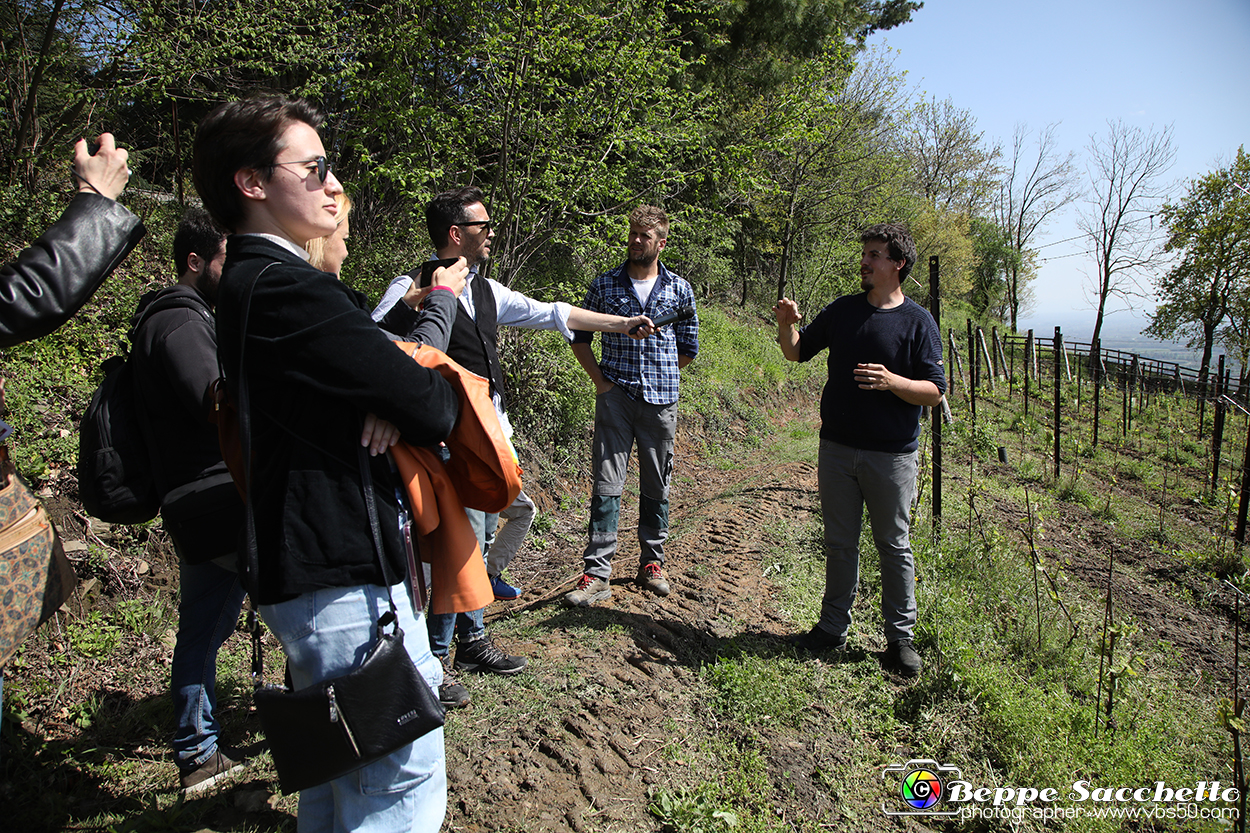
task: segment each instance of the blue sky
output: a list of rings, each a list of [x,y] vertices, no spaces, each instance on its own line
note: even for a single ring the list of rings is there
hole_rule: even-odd
[[[970,111],[987,140],[1009,146],[1015,125],[1022,122],[1035,130],[1056,121],[1060,148],[1075,151],[1085,193],[1086,146],[1092,134],[1105,135],[1108,119],[1146,128],[1172,125],[1177,156],[1171,175],[1178,185],[1232,159],[1239,144],[1250,144],[1250,0],[1193,0],[1183,3],[1154,0],[1053,0],[1043,3],[1008,0],[927,0],[909,24],[874,36],[869,43],[895,49],[894,68],[907,71],[907,83],[921,97],[950,98],[956,107]],[[1093,312],[1088,290],[1095,269],[1082,241],[1058,242],[1078,235],[1075,209],[1045,225],[1034,240],[1044,261],[1035,283],[1035,309],[1021,325],[1046,329],[1087,319],[1092,329]]]

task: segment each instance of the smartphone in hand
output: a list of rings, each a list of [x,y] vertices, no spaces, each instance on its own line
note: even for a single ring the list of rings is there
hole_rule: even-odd
[[[418,286],[423,288],[431,286],[434,273],[437,269],[453,265],[460,259],[458,258],[447,258],[427,261],[422,264],[420,277]]]

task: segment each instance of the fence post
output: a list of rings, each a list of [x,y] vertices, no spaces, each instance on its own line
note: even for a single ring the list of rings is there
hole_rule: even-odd
[[[1234,539],[1238,545],[1244,545],[1246,538],[1247,511],[1250,506],[1250,419],[1247,419],[1247,433],[1245,443],[1245,454],[1243,458],[1241,487],[1237,520]]]
[[[1197,438],[1200,442],[1205,434],[1205,406],[1206,400],[1210,394],[1210,368],[1205,366],[1201,370],[1200,377],[1198,381],[1198,421]]]
[[[1009,392],[1009,399],[1014,396],[1014,366],[1016,355],[1016,348],[1013,347],[1010,359],[1008,372]],[[1009,339],[1005,338],[1006,342]]]
[[[953,332],[953,328],[948,328],[948,333],[949,349],[954,361],[954,371],[949,367],[947,368],[948,382],[948,395],[954,391],[956,386],[956,378],[962,385],[963,368],[962,359],[958,350],[956,341]]]
[[[1062,401],[1061,388],[1060,360],[1064,353],[1063,340],[1060,326],[1056,326],[1054,332],[1054,355],[1055,361],[1054,384],[1054,417],[1053,421],[1054,429],[1054,477],[1057,483],[1060,476],[1061,439],[1061,405]]]
[[[994,391],[995,385],[995,376],[996,376],[990,354],[985,341],[983,329],[979,325],[976,329],[977,343],[977,348],[983,361],[982,365],[985,369],[985,378],[987,387],[990,392]]]
[[[1029,410],[1030,388],[1030,377],[1035,367],[1035,346],[1034,333],[1033,329],[1028,329],[1025,348],[1024,369],[1024,405],[1023,414],[1027,418]]]
[[[1095,339],[1091,345],[1091,367],[1094,392],[1093,408],[1094,414],[1092,448],[1097,448],[1099,440],[1100,412],[1100,407],[1103,367],[1100,354],[1100,339]]]
[[[932,482],[933,486],[932,507],[932,529],[935,542],[941,542],[942,510],[942,450],[943,408],[932,408]],[[939,256],[930,256],[929,267],[931,307],[930,311],[940,334],[941,307],[940,302]],[[952,330],[952,350],[954,345]],[[945,397],[942,404],[946,406]]]
[[[1214,499],[1219,483],[1219,473],[1226,409],[1223,401],[1225,365],[1225,355],[1221,354],[1218,359],[1218,367],[1215,408],[1212,442],[1212,455],[1213,459],[1211,489],[1211,494]]]
[[[975,353],[976,349],[972,322],[970,318],[966,318],[966,323],[969,369],[969,389],[974,391],[977,386],[979,381],[979,377],[976,366]]]

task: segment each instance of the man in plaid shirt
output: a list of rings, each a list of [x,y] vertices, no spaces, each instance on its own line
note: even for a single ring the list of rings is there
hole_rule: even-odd
[[[673,461],[680,369],[694,359],[698,351],[698,318],[690,317],[639,341],[617,333],[603,333],[601,362],[594,359],[591,332],[574,331],[573,351],[597,389],[593,455],[594,485],[590,508],[589,541],[583,555],[584,575],[564,600],[568,605],[583,607],[610,598],[611,561],[616,547],[621,496],[631,448],[637,442],[640,472],[640,491],[638,533],[641,550],[638,584],[661,597],[671,592],[663,571],[663,545],[668,533],[668,493]],[[600,276],[591,284],[582,306],[591,311],[631,317],[642,314],[653,320],[684,306],[694,307],[694,294],[688,282],[668,270],[658,259],[667,241],[669,221],[663,209],[646,205],[637,207],[629,217],[628,261]]]

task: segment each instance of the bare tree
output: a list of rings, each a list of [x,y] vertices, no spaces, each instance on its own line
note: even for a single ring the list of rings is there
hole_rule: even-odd
[[[1008,176],[1001,182],[995,220],[1007,233],[1016,257],[1008,261],[1005,274],[1006,292],[1005,301],[1012,331],[1016,330],[1020,312],[1029,296],[1026,284],[1034,272],[1026,268],[1028,260],[1024,255],[1035,233],[1051,216],[1076,198],[1074,154],[1060,155],[1055,134],[1058,124],[1051,123],[1038,131],[1035,144],[1030,143],[1030,132],[1026,125],[1020,124],[1015,128]]]
[[[912,165],[915,191],[933,208],[959,212],[971,216],[980,212],[993,192],[993,183],[1001,172],[996,163],[1001,153],[1000,147],[983,144],[983,132],[977,131],[975,119],[969,111],[956,107],[950,98],[940,102],[934,98],[920,103],[914,109],[910,123],[901,136],[902,146]]]
[[[1174,162],[1175,152],[1170,125],[1157,132],[1127,125],[1118,121],[1108,123],[1108,133],[1103,137],[1091,136],[1088,152],[1090,156],[1088,171],[1092,196],[1090,202],[1079,215],[1078,226],[1089,238],[1096,261],[1097,277],[1095,292],[1097,312],[1092,341],[1098,343],[1105,318],[1107,301],[1111,296],[1130,297],[1144,294],[1137,283],[1137,274],[1155,264],[1163,255],[1157,239],[1161,230],[1154,221],[1159,206],[1168,196],[1168,184],[1162,180]]]

